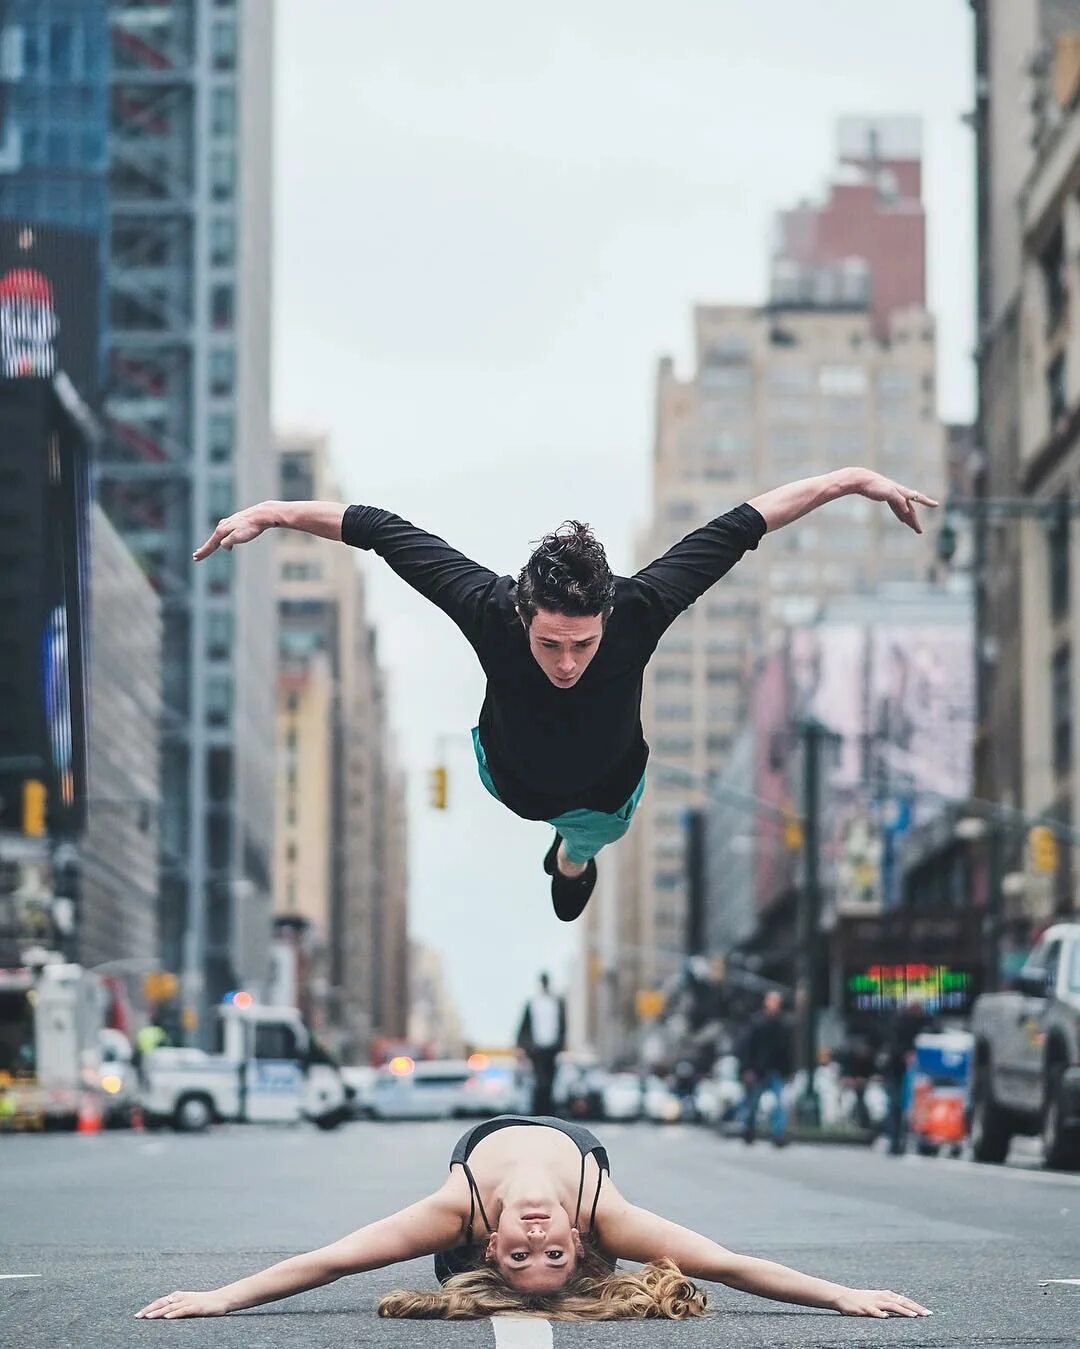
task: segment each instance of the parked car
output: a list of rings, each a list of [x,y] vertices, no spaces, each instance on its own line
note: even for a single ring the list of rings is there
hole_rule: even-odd
[[[682,1098],[662,1079],[656,1076],[651,1076],[646,1079],[643,1096],[643,1110],[646,1118],[656,1123],[674,1123],[683,1120],[686,1108],[686,1101]]]
[[[1045,1164],[1051,1168],[1080,1169],[1080,923],[1057,924],[1047,929],[1015,977],[1013,990],[979,996],[971,1013],[975,1047],[971,1113],[971,1145],[975,1160],[997,1164],[1005,1160],[1013,1134],[1042,1134]]]
[[[712,1125],[718,1125],[728,1122],[734,1118],[745,1097],[745,1089],[740,1077],[738,1059],[733,1055],[724,1055],[717,1059],[710,1074],[699,1082],[694,1094],[696,1110],[701,1120]]]
[[[472,1074],[465,1060],[441,1060],[417,1061],[402,1055],[394,1058],[376,1072],[370,1113],[377,1119],[411,1118],[449,1118],[461,1112],[465,1085]]]
[[[562,1055],[559,1061],[554,1084],[553,1094],[556,1107],[563,1116],[572,1119],[597,1121],[605,1117],[604,1101],[605,1073],[594,1060],[575,1056]]]
[[[475,1054],[467,1062],[469,1075],[463,1084],[456,1113],[471,1116],[489,1117],[500,1114],[527,1114],[531,1112],[532,1096],[531,1073],[512,1055],[499,1055]]]
[[[140,1086],[137,1072],[133,1063],[133,1050],[131,1042],[122,1031],[112,1028],[104,1028],[99,1031],[100,1061],[99,1073],[103,1107],[102,1121],[105,1127],[130,1127],[135,1109],[139,1103]]]
[[[644,1108],[644,1092],[642,1080],[638,1073],[620,1072],[606,1075],[602,1085],[602,1102],[603,1118],[612,1121],[641,1119]]]
[[[369,1118],[372,1112],[375,1082],[379,1072],[376,1068],[366,1065],[341,1067],[341,1075],[346,1085],[352,1092],[349,1102],[349,1113],[351,1118],[356,1119]]]

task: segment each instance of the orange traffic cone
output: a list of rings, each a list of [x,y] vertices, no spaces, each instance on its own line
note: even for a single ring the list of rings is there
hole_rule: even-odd
[[[80,1134],[93,1134],[100,1133],[102,1128],[102,1121],[101,1112],[96,1102],[90,1093],[84,1093],[81,1097],[76,1131]]]
[[[138,1104],[132,1107],[130,1118],[130,1130],[143,1132],[145,1127],[142,1109]]]

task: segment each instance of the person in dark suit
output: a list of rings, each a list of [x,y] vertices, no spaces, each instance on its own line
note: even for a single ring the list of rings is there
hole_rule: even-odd
[[[565,1046],[566,1032],[566,1014],[564,1000],[551,992],[548,973],[542,973],[539,978],[539,989],[526,1004],[518,1031],[517,1045],[528,1057],[532,1066],[534,1078],[532,1113],[538,1116],[551,1116],[553,1112],[553,1088],[557,1056]]]

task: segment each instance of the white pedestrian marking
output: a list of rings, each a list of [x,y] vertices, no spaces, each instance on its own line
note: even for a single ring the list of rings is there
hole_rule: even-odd
[[[552,1349],[553,1341],[551,1326],[549,1322],[537,1318],[500,1315],[492,1318],[495,1336],[496,1349]]]
[[[41,1274],[0,1274],[0,1279],[27,1279],[40,1278],[45,1277]]]

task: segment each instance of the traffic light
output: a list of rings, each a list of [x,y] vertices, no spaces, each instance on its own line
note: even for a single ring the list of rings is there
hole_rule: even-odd
[[[432,769],[430,775],[430,803],[433,808],[443,810],[447,809],[448,791],[447,771],[445,766],[440,765]]]
[[[35,779],[27,779],[22,784],[22,833],[30,837],[43,837],[46,833],[47,790],[43,782]]]
[[[1032,828],[1028,835],[1028,844],[1033,865],[1036,871],[1043,875],[1057,872],[1059,854],[1056,836],[1048,826],[1040,825]]]

